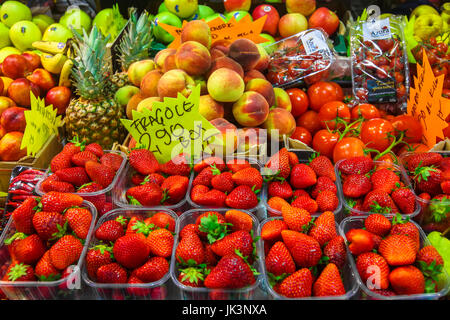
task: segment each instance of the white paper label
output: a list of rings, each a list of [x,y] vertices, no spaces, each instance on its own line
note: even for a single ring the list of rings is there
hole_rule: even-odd
[[[387,39],[393,38],[390,29],[390,25],[389,18],[388,18],[380,20],[376,19],[364,23],[362,27],[363,31],[363,35],[364,41]]]
[[[307,33],[301,37],[301,40],[307,54],[311,54],[320,51],[323,55],[327,56],[331,55],[331,52],[323,35],[320,31],[316,30]]]

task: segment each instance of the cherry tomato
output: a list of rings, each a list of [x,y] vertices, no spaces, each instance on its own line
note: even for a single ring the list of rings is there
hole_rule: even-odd
[[[313,135],[319,130],[321,129],[320,121],[319,120],[318,114],[317,112],[312,110],[308,110],[298,118],[296,122],[297,126],[300,126],[305,128]]]
[[[362,141],[366,144],[367,148],[375,149],[381,152],[385,150],[392,142],[392,138],[388,137],[388,133],[394,135],[394,128],[388,120],[379,118],[375,118],[364,122],[361,128],[361,132],[360,136]]]
[[[378,66],[389,65],[389,62],[387,58],[383,56],[381,56],[375,59],[375,61],[376,65]]]
[[[401,62],[400,58],[395,58],[393,59],[392,59],[389,65],[391,69],[394,69],[396,71],[402,71],[404,67],[403,63]]]
[[[448,74],[447,75],[445,79],[444,78],[444,82],[443,86],[444,90],[447,89],[447,90],[450,89],[450,78]]]
[[[429,44],[434,47],[437,45],[437,41],[435,37],[431,37],[429,40]]]
[[[312,139],[312,135],[311,134],[306,128],[302,127],[296,127],[295,131],[294,132],[290,137],[292,139],[298,140],[309,146],[311,146]]]
[[[381,116],[380,112],[379,111],[374,105],[370,104],[360,104],[360,105],[353,107],[351,111],[351,118],[352,120],[356,120],[357,118],[362,117],[367,120],[369,119],[376,118],[380,118]]]
[[[292,109],[291,112],[293,116],[297,118],[298,117],[307,111],[309,104],[309,100],[308,96],[305,91],[302,90],[298,88],[291,88],[286,90],[289,96],[292,105]]]
[[[428,152],[430,148],[427,146],[421,143],[413,143],[409,145],[411,146],[405,145],[402,147],[400,149],[397,153],[397,154],[399,157],[408,152],[416,152],[414,153]]]
[[[358,99],[363,101],[367,100],[368,92],[369,91],[365,88],[358,88],[356,92],[356,97],[357,95]]]
[[[323,105],[320,110],[318,115],[322,128],[326,129],[327,128],[334,130],[334,129],[343,127],[342,123],[336,124],[336,118],[338,117],[342,118],[346,123],[349,123],[351,117],[349,107],[344,103],[340,101],[330,101]]]
[[[399,99],[403,98],[406,94],[406,88],[403,83],[399,84],[396,90],[397,99]]]
[[[405,78],[403,74],[400,72],[394,72],[394,76],[395,80],[397,83],[401,83],[404,82]]]
[[[312,142],[312,146],[314,150],[318,152],[322,155],[326,156],[331,159],[333,156],[333,151],[335,146],[338,141],[339,137],[339,133],[334,133],[325,129],[324,129],[317,131],[313,138]]]
[[[386,65],[383,65],[378,68],[377,67],[376,76],[380,79],[385,79],[389,77],[389,75],[390,67]]]
[[[438,52],[438,56],[441,57],[445,56],[448,49],[448,45],[443,42],[441,42],[436,44],[436,48]]]
[[[443,89],[442,94],[443,97],[450,99],[450,89]]]
[[[341,141],[337,142],[334,148],[333,153],[333,159],[334,163],[340,160],[360,156],[364,156],[364,148],[365,148],[364,144],[360,139],[353,137],[344,137]]]
[[[393,165],[398,163],[397,162],[397,161],[394,154],[390,152],[377,159],[377,161],[381,161],[385,163],[383,164],[381,164],[376,167],[376,170],[379,170],[383,168],[389,169],[393,168]]]
[[[392,39],[384,39],[382,40],[378,40],[377,43],[378,47],[384,52],[389,51],[394,45],[394,40]]]
[[[434,67],[433,66],[432,70],[435,77],[437,77],[443,75],[447,75],[447,70],[445,66],[441,65],[438,65]]]
[[[310,104],[310,108],[315,111],[319,111],[322,106],[327,102],[332,101],[342,101],[344,98],[343,90],[339,85],[333,82],[328,82],[320,81],[315,83],[309,87],[307,93],[309,98]]]
[[[398,131],[405,131],[405,135],[403,141],[410,143],[417,143],[421,142],[422,138],[423,131],[421,123],[412,116],[404,114],[406,115],[400,115],[395,117],[391,122],[393,127]]]
[[[273,84],[283,84],[287,82],[288,82],[288,74],[285,72],[281,72],[269,71],[267,75],[267,79]]]
[[[433,49],[432,50],[426,51],[426,53],[428,60],[430,64],[431,65],[432,65],[438,62],[437,50]]]

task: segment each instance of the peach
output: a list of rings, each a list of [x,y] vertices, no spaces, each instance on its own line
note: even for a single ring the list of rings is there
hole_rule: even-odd
[[[195,83],[195,86],[200,85],[200,93],[201,95],[205,95],[208,94],[207,86],[205,78],[202,76],[195,76],[191,78],[193,78]]]
[[[241,97],[244,92],[245,86],[244,82],[241,76],[236,72],[230,69],[226,68],[221,68],[214,71],[209,77],[207,82],[207,86],[209,94],[215,100],[221,102],[232,102],[237,101]]]
[[[26,126],[26,122],[24,112],[27,109],[20,107],[11,107],[2,112],[0,119],[0,125],[4,128],[6,132],[11,132],[15,131],[24,132]]]
[[[136,111],[141,112],[145,108],[151,110],[154,102],[162,102],[162,99],[159,97],[148,97],[141,101],[137,106]]]
[[[5,96],[7,95],[7,91],[10,85],[13,81],[13,79],[12,78],[1,76],[3,77],[0,77],[3,82],[3,92],[0,92],[0,95]]]
[[[270,60],[269,54],[267,52],[264,48],[264,47],[258,44],[255,45],[257,46],[260,56],[260,58],[259,59],[254,67],[254,69],[258,70],[259,71],[264,71],[268,68]]]
[[[292,108],[292,104],[290,98],[288,94],[284,89],[280,88],[274,88],[275,100],[275,104],[274,102],[275,107],[284,109],[290,112],[291,112]]]
[[[182,30],[181,37],[181,42],[183,43],[189,41],[195,41],[200,43],[209,49],[211,46],[211,33],[209,25],[205,22],[201,20],[192,20],[185,25]]]
[[[4,128],[0,125],[0,139],[7,133]]]
[[[260,58],[260,54],[258,48],[254,42],[248,39],[242,38],[234,41],[230,46],[228,56],[237,61],[243,68],[245,72],[254,68]]]
[[[243,79],[244,75],[244,72],[240,64],[235,61],[232,59],[225,56],[223,57],[218,58],[212,62],[210,70],[206,73],[208,78],[211,74],[211,73],[218,69],[223,68],[227,68],[236,71]]]
[[[27,79],[39,86],[42,92],[46,92],[52,88],[56,86],[56,82],[51,73],[46,70],[41,68],[36,68],[31,75],[27,76]]]
[[[199,109],[199,113],[209,121],[210,121],[217,118],[223,118],[224,116],[224,105],[214,100],[209,94],[205,95],[200,96]]]
[[[136,110],[138,105],[141,101],[145,99],[145,97],[140,93],[136,93],[138,94],[133,95],[128,102],[126,108],[126,114],[128,119],[132,119],[132,110]]]
[[[227,120],[223,118],[217,118],[210,121],[213,126],[221,132],[220,138],[222,139],[223,143],[223,149],[216,149],[216,155],[220,156],[220,152],[223,154],[233,154],[237,147],[237,127],[233,124]],[[210,144],[211,147],[217,146],[218,145]]]
[[[143,60],[132,63],[129,67],[127,73],[128,73],[128,77],[130,81],[133,85],[138,87],[140,84],[143,78],[146,74],[154,69],[155,69],[156,65],[154,61],[150,59],[145,59],[147,60]]]
[[[57,115],[61,115],[65,114],[65,112],[70,103],[72,93],[70,89],[64,86],[58,86],[49,90],[46,95],[45,99],[46,105],[53,105],[53,109],[57,109]]]
[[[302,1],[296,0],[286,0],[286,9],[288,13],[299,13],[303,15],[307,16],[311,14],[315,11],[316,7],[316,0],[300,0]]]
[[[186,71],[190,75],[199,75],[203,74],[210,68],[211,64],[211,57],[209,51],[205,46],[198,42],[192,41],[188,41],[181,44],[177,51],[175,55],[175,60],[177,68]]]
[[[237,152],[247,152],[254,149],[263,144],[267,142],[267,131],[260,128],[243,128],[238,130],[238,143]]]
[[[7,97],[3,96],[0,96],[0,115],[7,109],[11,107],[16,106],[15,102],[11,99]]]
[[[9,85],[8,90],[8,95],[16,104],[29,107],[30,105],[30,90],[36,97],[40,96],[40,88],[35,84],[27,79],[23,78],[20,78],[15,80]]]
[[[158,96],[158,92],[157,87],[159,81],[163,74],[160,70],[156,69],[147,73],[142,80],[140,84],[140,92],[142,96],[147,97],[151,97]]]
[[[222,51],[216,48],[212,48],[210,51],[211,59],[213,61],[217,59],[217,58],[224,57],[227,55]]]
[[[176,53],[176,49],[171,48],[167,48],[160,51],[155,55],[154,60],[155,64],[161,69],[163,68],[165,59],[170,55],[174,54]]]
[[[34,52],[25,52],[21,55],[27,60],[31,71],[33,71],[41,66],[41,59],[39,55]]]
[[[242,95],[240,99],[233,104],[232,110],[234,117],[239,124],[243,126],[248,126],[255,127],[260,125],[265,122],[268,116],[269,112],[269,105],[264,97],[260,93],[253,91],[247,91]]]
[[[0,93],[2,93],[4,89],[4,84],[2,79],[0,77]]]
[[[307,29],[308,23],[304,15],[297,13],[289,13],[283,16],[282,16],[279,22],[278,29],[279,27],[279,34],[284,38],[291,36]]]
[[[290,112],[284,109],[280,108],[274,108],[270,110],[270,111],[266,121],[262,124],[262,128],[267,129],[269,137],[272,139],[278,138],[280,141],[283,140],[283,136],[290,136],[294,132],[296,127],[296,123],[295,119]]]
[[[275,97],[274,90],[272,85],[269,81],[262,79],[252,79],[246,84],[245,91],[254,91],[260,93],[266,100],[269,106],[269,107],[273,106],[275,101]]]
[[[244,81],[246,85],[251,79],[262,79],[266,80],[266,77],[260,71],[256,70],[252,69],[254,70],[247,71],[244,75]]]
[[[165,73],[171,70],[176,69],[177,69],[176,61],[175,58],[175,54],[170,54],[165,58],[164,63],[162,69],[163,73]]]
[[[162,76],[158,83],[157,89],[158,91],[158,96],[162,98],[165,97],[172,97],[176,98],[178,93],[183,94],[186,98],[191,92],[191,91],[195,86],[195,81],[183,70],[179,69],[175,69],[169,71]]]
[[[221,51],[226,55],[228,55],[229,51],[229,48],[231,44],[231,41],[223,39],[215,41],[214,41],[211,46],[211,50],[214,49],[220,50]]]
[[[21,132],[14,131],[5,134],[0,141],[0,161],[17,161],[26,156],[26,148],[20,150],[21,142],[22,144],[23,133]]]

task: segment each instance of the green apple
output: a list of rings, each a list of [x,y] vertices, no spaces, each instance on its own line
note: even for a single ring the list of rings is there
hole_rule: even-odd
[[[67,29],[72,30],[72,28],[78,32],[82,34],[84,28],[88,34],[92,26],[91,25],[92,21],[88,14],[82,10],[78,8],[73,8],[67,10],[65,14],[60,19],[59,23],[66,27]]]
[[[104,36],[108,34],[109,34],[109,24],[110,26],[112,19],[113,21],[113,9],[111,8],[106,8],[97,13],[92,22],[92,25],[97,25],[101,32]]]
[[[227,22],[228,21],[234,16],[237,21],[238,21],[243,18],[243,17],[248,15],[253,22],[252,16],[251,18],[250,14],[246,11],[231,11],[233,12],[225,13],[225,17],[227,18]]]
[[[32,43],[36,41],[40,41],[42,38],[42,34],[38,26],[33,23],[34,22],[24,20],[17,22],[10,28],[9,32],[9,36],[14,46],[19,50],[24,51],[28,49],[32,49]]]
[[[417,18],[422,15],[434,14],[439,15],[438,11],[434,8],[432,6],[426,5],[419,5],[413,10],[410,16],[410,18],[413,16],[415,16],[417,20]]]
[[[127,85],[117,90],[116,94],[115,95],[115,99],[120,106],[125,107],[128,103],[128,102],[131,98],[131,97],[140,92],[140,89],[136,87],[131,85]]]
[[[58,23],[54,23],[49,26],[44,33],[42,39],[44,41],[63,42],[67,42],[67,40],[73,37],[73,35],[71,31],[64,26]]]
[[[450,30],[450,2],[446,2],[442,7],[442,10],[441,17],[443,21],[443,32],[449,32]]]
[[[164,2],[162,2],[158,8],[158,13],[165,12],[169,11],[168,10]]]
[[[2,63],[5,58],[10,55],[15,54],[21,54],[21,51],[14,47],[7,46],[9,47],[5,47],[1,49],[0,50],[0,63]]]
[[[179,17],[174,14],[170,12],[161,12],[155,16],[155,21],[154,19],[155,26],[153,30],[154,35],[157,40],[165,43],[169,43],[173,41],[174,37],[171,35],[160,26],[158,24],[159,22],[180,28],[182,27],[182,22]]]
[[[38,15],[37,15],[32,18],[32,22],[36,24],[38,26],[42,33],[44,33],[48,26],[54,23],[55,23],[54,19],[48,16],[49,15],[40,14]]]
[[[414,25],[414,34],[418,37],[423,40],[429,39],[431,37],[435,37],[441,33],[443,26],[443,22],[441,16],[434,14],[426,14],[418,16],[416,19]]]
[[[0,22],[0,49],[11,45],[11,42],[9,36],[9,28],[4,24]]]
[[[206,18],[205,17],[205,22],[208,22],[213,20],[219,17],[225,22],[227,21],[227,17],[226,19],[225,15],[219,13],[215,13],[217,14],[214,14]]]
[[[195,14],[191,17],[190,16],[189,20],[199,20],[204,19],[216,13],[215,12],[213,9],[208,6],[204,5],[200,5],[199,4],[198,9]]]
[[[32,17],[31,10],[25,5],[18,1],[7,1],[3,3],[3,4],[0,10],[0,18],[1,22],[5,24],[7,27],[11,28],[14,23],[24,20],[31,21]]]
[[[198,9],[198,0],[164,0],[164,3],[169,12],[170,12],[176,15],[181,18],[185,19],[190,17],[195,14],[195,13]]]

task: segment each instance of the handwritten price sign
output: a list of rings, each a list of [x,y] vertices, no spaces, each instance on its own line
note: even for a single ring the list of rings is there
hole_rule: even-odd
[[[159,162],[168,162],[173,156],[184,152],[198,158],[203,151],[210,152],[210,145],[223,146],[222,140],[218,137],[221,133],[208,121],[199,113],[200,85],[197,85],[188,98],[178,93],[178,98],[164,98],[164,102],[155,102],[152,106],[151,110],[146,108],[139,112],[133,110],[133,120],[121,119],[123,124],[137,142],[149,150],[152,151]]]

